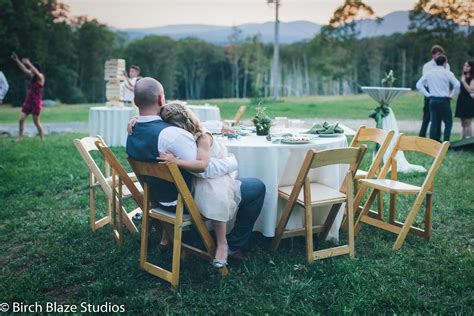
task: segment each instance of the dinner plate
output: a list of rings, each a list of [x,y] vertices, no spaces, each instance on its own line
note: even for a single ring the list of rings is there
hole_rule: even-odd
[[[239,135],[243,136],[247,135],[252,134],[252,131],[250,130],[242,130],[238,131]]]
[[[294,140],[283,139],[282,138],[281,143],[286,144],[307,144],[311,142],[311,140],[298,140],[300,141]]]
[[[318,137],[336,137],[340,135],[345,135],[342,133],[335,133],[331,134],[316,134],[320,136]]]

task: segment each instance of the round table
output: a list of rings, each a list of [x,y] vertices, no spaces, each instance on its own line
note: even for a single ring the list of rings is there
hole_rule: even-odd
[[[125,146],[128,134],[127,133],[127,125],[133,114],[133,109],[130,107],[91,107],[89,114],[89,136],[101,135],[108,146]]]
[[[320,150],[347,146],[347,139],[344,135],[328,138],[317,137],[311,143],[302,145],[274,144],[266,140],[265,136],[257,136],[253,134],[248,136],[243,136],[237,140],[220,139],[226,146],[229,152],[235,155],[239,164],[238,171],[238,177],[253,177],[262,180],[266,186],[266,194],[261,213],[253,229],[260,232],[265,236],[270,237],[274,236],[276,226],[287,201],[278,197],[278,186],[293,185],[309,148]],[[310,179],[339,190],[339,188],[348,169],[348,165],[334,165],[311,170],[309,174]],[[299,228],[304,226],[304,217],[303,208],[296,206],[286,228]],[[313,225],[323,224],[331,207],[323,207],[313,209]],[[339,228],[344,214],[340,211],[328,235],[328,239],[337,241]]]
[[[202,122],[214,120],[220,121],[221,119],[220,110],[217,106],[205,105],[187,105],[196,115]]]

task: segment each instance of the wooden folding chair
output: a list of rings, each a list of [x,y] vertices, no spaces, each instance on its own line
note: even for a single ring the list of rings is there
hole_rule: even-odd
[[[306,243],[307,261],[310,265],[315,259],[319,259],[346,254],[349,254],[352,258],[355,254],[354,244],[353,189],[353,177],[361,161],[366,149],[365,144],[360,147],[356,147],[332,149],[321,151],[309,150],[299,172],[296,182],[293,186],[280,187],[278,191],[279,196],[287,200],[287,204],[275,232],[275,236],[272,242],[271,249],[276,250],[282,238],[306,235]],[[348,232],[348,242],[346,245],[314,251],[313,242],[313,231],[318,233],[321,240],[325,239],[337,215],[343,202],[347,202],[349,231]],[[339,190],[334,189],[325,185],[318,183],[311,183],[308,176],[308,170],[336,164],[349,164],[349,169]],[[305,208],[305,228],[284,231],[294,207],[297,203]],[[327,217],[323,226],[317,225],[313,227],[312,218],[312,209],[315,207],[327,206],[332,205],[331,209]]]
[[[142,211],[143,199],[143,189],[138,181],[134,182],[130,176],[125,170],[109,147],[104,144],[103,140],[99,139],[94,143],[104,157],[106,162],[108,163],[112,170],[112,182],[111,186],[112,190],[112,212],[111,216],[113,229],[113,236],[119,246],[123,246],[123,233],[122,228],[124,223],[126,225],[130,232],[135,233],[139,232],[136,226],[133,222],[133,216]],[[139,207],[128,213],[123,206],[123,201],[131,197]],[[121,214],[117,224],[117,213]],[[118,213],[117,210],[121,210]]]
[[[178,285],[179,281],[181,250],[201,256],[213,260],[216,248],[215,244],[209,233],[200,213],[178,167],[174,164],[164,164],[141,162],[133,159],[129,157],[128,160],[144,188],[143,210],[141,234],[140,263],[140,268],[151,274],[169,282],[175,289]],[[155,219],[162,223],[165,230],[173,239],[173,246],[172,269],[169,271],[148,261],[148,239],[150,232],[150,219]],[[176,213],[166,211],[159,208],[151,208],[150,203],[149,186],[145,177],[154,177],[174,184],[178,191]],[[182,228],[193,224],[195,225],[206,249],[202,250],[182,242]],[[218,270],[222,276],[227,275],[228,271],[226,266]],[[188,210],[189,214],[184,214],[184,207]]]
[[[434,181],[435,176],[444,158],[449,147],[449,142],[440,143],[430,139],[413,136],[407,136],[400,134],[399,138],[381,172],[377,179],[360,179],[361,189],[373,188],[356,222],[355,231],[356,234],[360,231],[362,222],[388,231],[398,235],[393,247],[393,249],[400,249],[405,241],[406,237],[409,232],[423,237],[428,240],[431,235],[432,213],[432,200]],[[397,180],[397,170],[396,155],[398,151],[412,151],[422,153],[430,156],[434,158],[433,162],[421,187],[401,182]],[[370,208],[375,198],[379,191],[390,192],[389,223],[386,222],[381,219],[374,218],[367,216],[372,212]],[[396,194],[405,195],[416,195],[416,199],[407,216],[404,223],[395,220],[396,202]],[[424,229],[412,226],[416,216],[422,203],[426,198],[426,205],[424,221]],[[391,169],[391,179],[385,179],[390,169]]]
[[[112,186],[113,179],[110,175],[110,166],[107,160],[105,162],[105,177],[104,175],[94,160],[91,154],[92,151],[99,151],[95,143],[98,140],[105,144],[103,140],[99,135],[94,137],[85,137],[81,139],[75,139],[74,143],[79,152],[89,169],[90,208],[90,224],[92,231],[95,231],[101,227],[110,223],[111,219],[110,216],[113,193]],[[106,201],[107,209],[106,216],[96,221],[95,194],[95,190],[99,185],[106,194]],[[138,232],[136,227],[132,227],[131,225],[127,225],[133,234]],[[132,181],[137,181],[134,173],[129,173],[128,175]]]
[[[235,126],[239,124],[242,119],[245,112],[247,108],[247,106],[241,105],[235,116],[233,120],[225,120],[225,124],[226,123],[230,126]]]
[[[366,192],[366,189],[360,190],[358,188],[358,183],[360,179],[370,179],[375,178],[380,172],[382,165],[383,158],[391,142],[394,135],[394,131],[387,131],[375,128],[368,128],[364,126],[360,126],[349,147],[354,147],[359,146],[361,142],[372,142],[378,145],[378,149],[368,170],[358,169],[354,177],[354,186],[355,196],[354,200],[355,210],[354,208],[355,214],[358,214],[358,207],[362,199]],[[381,192],[378,195],[378,217],[383,218],[383,198]],[[342,226],[346,226],[346,222],[347,216],[345,216]]]

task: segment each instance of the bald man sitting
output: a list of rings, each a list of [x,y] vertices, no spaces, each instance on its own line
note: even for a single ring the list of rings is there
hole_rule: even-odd
[[[183,160],[194,161],[197,156],[197,146],[193,135],[187,131],[163,121],[159,114],[165,103],[165,95],[163,87],[157,80],[148,77],[140,80],[136,83],[134,91],[134,100],[139,110],[139,116],[133,128],[133,133],[128,136],[126,148],[127,153],[131,158],[141,161],[156,162],[161,153],[168,151]],[[250,238],[255,222],[259,215],[262,207],[265,195],[265,186],[260,180],[253,178],[241,178],[241,200],[233,229],[227,236],[229,247],[229,258],[242,259],[246,258],[245,250],[249,248]],[[168,182],[154,179],[149,182],[151,201],[166,211],[175,211],[177,202],[176,200],[178,193],[175,186]],[[236,171],[238,166],[235,157],[227,157],[223,159],[211,158],[205,172],[195,175],[181,170],[184,179],[190,188],[192,176],[215,178]]]

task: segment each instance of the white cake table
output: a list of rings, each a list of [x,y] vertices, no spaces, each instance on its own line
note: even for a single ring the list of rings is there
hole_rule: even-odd
[[[131,107],[91,107],[89,115],[89,135],[91,136],[100,135],[104,140],[108,146],[125,146],[127,138],[127,125],[132,116],[133,111]]]

